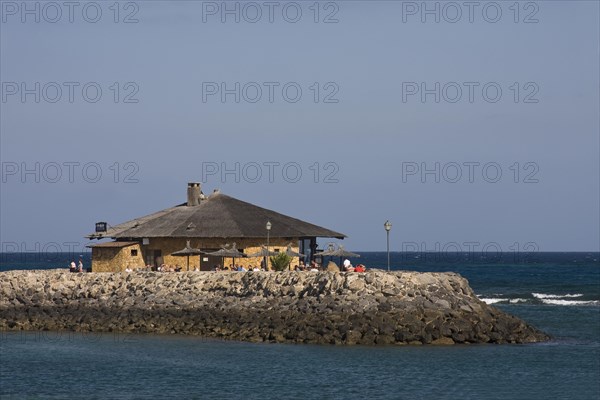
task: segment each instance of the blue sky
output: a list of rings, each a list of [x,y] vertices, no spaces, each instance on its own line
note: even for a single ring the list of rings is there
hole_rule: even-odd
[[[2,93],[0,118],[2,171],[1,243],[24,243],[27,249],[50,242],[81,242],[97,220],[114,224],[183,202],[187,181],[201,181],[206,194],[217,188],[232,196],[346,233],[345,247],[358,250],[385,250],[384,221],[392,220],[391,250],[413,249],[415,243],[429,250],[456,244],[481,248],[492,242],[505,251],[532,245],[541,251],[600,251],[599,4],[587,1],[491,2],[475,2],[471,17],[463,2],[427,2],[428,14],[423,2],[379,1],[273,2],[272,23],[265,2],[226,2],[232,13],[223,13],[224,2],[142,1],[119,3],[118,16],[113,2],[76,2],[69,22],[69,9],[61,3],[28,2],[29,14],[21,2],[2,2],[0,73]]]

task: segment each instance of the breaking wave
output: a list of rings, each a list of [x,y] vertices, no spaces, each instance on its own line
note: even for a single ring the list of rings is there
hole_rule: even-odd
[[[526,303],[530,300],[522,298],[515,298],[511,299],[507,298],[480,298],[480,300],[488,304],[494,304],[498,303],[511,304]]]
[[[488,304],[542,304],[564,306],[600,305],[600,300],[582,300],[577,298],[583,297],[584,295],[579,293],[573,294],[567,294],[561,295],[555,294],[531,293],[531,298],[511,298],[500,295],[502,294],[496,295],[499,297],[483,297],[479,296],[480,300]]]
[[[581,297],[584,295],[582,294],[574,294],[558,295],[550,294],[536,293],[532,293],[533,297],[540,299],[555,299],[570,298],[574,298]]]
[[[600,301],[596,300],[585,301],[557,299],[542,299],[543,304],[560,305],[564,306],[583,305],[599,305]]]

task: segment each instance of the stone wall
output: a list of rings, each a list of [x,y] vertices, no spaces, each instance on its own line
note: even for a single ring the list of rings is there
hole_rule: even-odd
[[[522,321],[480,301],[463,278],[453,273],[386,272],[375,270],[366,273],[298,272],[192,272],[170,273],[146,272],[120,273],[72,273],[61,271],[12,271],[0,273],[0,330],[55,330],[177,333],[238,340],[307,343],[353,344],[441,344],[464,343],[526,343],[548,340],[548,336]]]
[[[182,238],[149,238],[149,245],[139,245],[123,248],[102,248],[99,253],[97,248],[92,248],[92,271],[97,272],[123,272],[128,265],[131,269],[144,268],[148,260],[144,260],[144,251],[160,250],[162,254],[162,263],[173,266],[179,266],[186,269],[187,265],[187,257],[173,256],[171,254],[184,248],[188,239]],[[265,244],[264,239],[192,239],[190,244],[194,248],[219,250],[226,243],[230,245],[235,242],[238,249],[243,249],[246,254],[256,253],[260,251],[260,246]],[[270,251],[285,251],[288,244],[292,243],[292,249],[298,253],[298,239],[272,238],[270,242]],[[235,263],[247,267],[260,266],[261,258],[240,258],[235,260]],[[190,270],[199,265],[201,256],[189,256]],[[138,249],[138,256],[131,256],[129,251],[133,248]],[[292,259],[291,265],[295,266],[300,262],[298,257]],[[231,266],[232,258],[225,258],[224,265]]]
[[[115,272],[124,271],[128,267],[132,269],[144,265],[144,260],[142,254],[141,246],[138,244],[134,244],[126,247],[92,247],[92,271],[97,272]],[[132,255],[132,250],[134,250],[137,255]]]

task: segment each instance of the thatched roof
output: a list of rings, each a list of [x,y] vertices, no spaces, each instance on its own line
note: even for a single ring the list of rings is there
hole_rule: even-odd
[[[199,249],[191,247],[190,240],[188,240],[184,249],[171,253],[171,255],[178,256],[184,256],[197,255],[204,254],[204,252]]]
[[[267,237],[266,222],[270,221],[272,225],[270,236],[274,238],[296,238],[327,237],[343,239],[346,235],[245,202],[217,192],[202,200],[199,205],[190,206],[186,203],[117,225],[108,228],[107,232],[90,234],[87,238],[112,238],[126,240],[157,237],[218,238],[262,238]]]
[[[348,257],[352,258],[356,257],[360,257],[360,255],[346,250],[344,248],[341,244],[337,249],[331,251],[327,250],[321,252],[315,253],[315,256],[324,256],[343,257]]]
[[[92,248],[121,248],[130,246],[138,244],[138,242],[118,241],[115,241],[111,242],[107,242],[88,245],[85,247]]]

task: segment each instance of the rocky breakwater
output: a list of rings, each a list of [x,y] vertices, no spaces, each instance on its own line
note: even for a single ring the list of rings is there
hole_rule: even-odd
[[[152,272],[118,273],[72,273],[60,271],[11,271],[0,273],[0,330],[57,330],[188,334],[236,340],[305,343],[351,344],[442,344],[465,343],[528,343],[548,340],[548,336],[519,319],[482,302],[475,295],[465,279],[455,273],[432,273],[371,271],[366,273],[252,272],[221,273],[207,272],[164,273]]]

